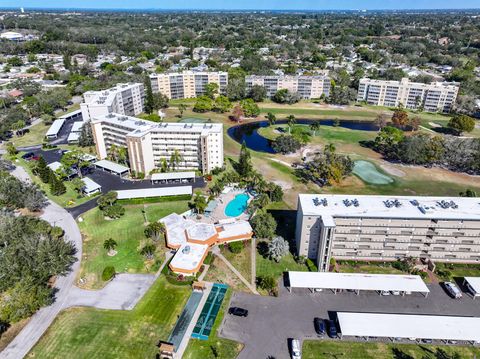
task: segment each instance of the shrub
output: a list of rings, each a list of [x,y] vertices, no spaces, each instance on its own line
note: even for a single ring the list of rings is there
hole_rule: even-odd
[[[294,152],[300,149],[301,148],[301,144],[297,139],[292,136],[288,135],[282,135],[275,139],[272,143],[272,149],[277,153],[287,154],[290,153]]]
[[[103,212],[105,216],[110,218],[115,219],[119,218],[124,215],[125,211],[124,207],[119,204],[113,204],[112,206],[108,206],[103,209]]]
[[[243,242],[239,241],[235,241],[237,242],[233,242],[229,243],[229,250],[233,253],[239,253],[243,250],[244,246]]]
[[[102,273],[102,280],[104,281],[108,281],[112,279],[115,275],[115,268],[112,266],[109,266],[105,267]]]
[[[270,276],[262,276],[257,278],[257,283],[260,288],[269,292],[269,294],[277,296],[278,295],[276,279]]]

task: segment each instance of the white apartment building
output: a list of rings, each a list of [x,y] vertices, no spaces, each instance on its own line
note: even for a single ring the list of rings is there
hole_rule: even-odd
[[[300,194],[298,201],[296,231],[296,242],[298,254],[316,260],[320,271],[328,271],[331,257],[338,259],[392,261],[407,257],[422,258],[440,262],[455,262],[476,263],[480,262],[480,203],[478,198],[450,197],[408,197]]]
[[[84,93],[84,103],[80,104],[82,113],[83,121],[86,122],[97,116],[106,115],[110,113],[115,113],[130,116],[134,116],[143,112],[145,95],[144,92],[144,86],[140,83],[127,83],[123,84],[118,84],[114,87],[103,91],[88,91]]]
[[[223,150],[223,125],[215,123],[157,123],[119,114],[110,113],[106,115],[94,117],[91,124],[98,157],[102,159],[107,157],[109,149],[112,145],[127,148],[131,170],[148,174],[153,170],[160,167],[163,160],[170,161],[171,155],[177,151],[181,155],[181,159],[174,170],[200,170],[205,174],[218,167],[222,167],[224,159]]]
[[[320,98],[323,94],[328,97],[330,93],[331,81],[329,77],[325,75],[311,76],[291,76],[287,75],[281,76],[262,76],[252,75],[245,78],[247,92],[251,90],[254,85],[257,85],[265,87],[267,93],[267,97],[273,97],[278,90],[286,89],[294,93],[298,93],[301,98],[306,99]]]
[[[199,97],[205,93],[205,86],[210,83],[216,83],[219,87],[219,94],[225,94],[228,81],[228,72],[203,72],[186,71],[179,73],[150,74],[152,85],[152,89],[155,94],[159,92],[165,95],[170,99],[178,99]]]
[[[404,78],[400,81],[373,80],[368,78],[360,79],[358,91],[357,101],[365,101],[369,104],[379,106],[396,107],[402,105],[409,109],[415,109],[422,108],[426,111],[431,112],[442,112],[446,113],[450,112],[456,100],[459,89],[459,84],[452,82],[434,82],[429,84],[410,82],[408,78]]]

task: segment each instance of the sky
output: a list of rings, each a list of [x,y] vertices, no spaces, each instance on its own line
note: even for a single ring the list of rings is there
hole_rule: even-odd
[[[304,0],[191,0],[75,0],[0,0],[0,7],[68,8],[84,8],[107,9],[112,8],[117,9],[121,8],[128,9],[209,9],[235,10],[240,9],[250,10],[254,9],[275,10],[342,10],[365,9],[369,10],[382,9],[451,9],[480,8],[480,0],[474,0],[401,0]]]

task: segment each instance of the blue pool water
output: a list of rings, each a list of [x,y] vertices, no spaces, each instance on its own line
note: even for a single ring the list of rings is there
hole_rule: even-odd
[[[247,194],[243,193],[244,194],[239,194],[232,200],[228,203],[225,209],[225,212],[226,216],[231,217],[236,217],[242,214],[247,208],[247,204],[249,197]]]

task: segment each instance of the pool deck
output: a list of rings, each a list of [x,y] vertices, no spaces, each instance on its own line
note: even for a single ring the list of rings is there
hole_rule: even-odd
[[[229,202],[233,200],[238,194],[246,194],[245,190],[232,190],[231,192],[219,195],[216,199],[217,203],[217,206],[214,210],[210,216],[200,215],[199,217],[195,216],[190,218],[196,221],[204,223],[210,223],[214,224],[219,222],[221,220],[234,218],[248,221],[250,217],[248,213],[244,212],[240,215],[236,217],[230,217],[225,214],[225,209]],[[249,202],[254,198],[250,194],[249,193]]]

